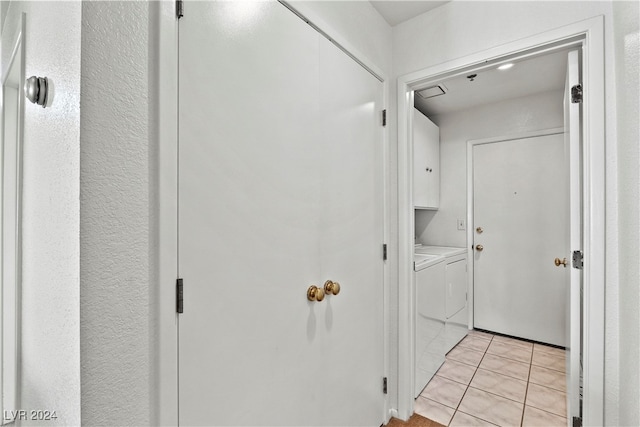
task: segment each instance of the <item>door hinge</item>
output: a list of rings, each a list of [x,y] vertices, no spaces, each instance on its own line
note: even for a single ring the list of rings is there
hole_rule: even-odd
[[[176,14],[178,20],[184,16],[184,1],[182,0],[176,0]]]
[[[183,313],[184,295],[183,284],[183,280],[184,279],[180,278],[176,280],[176,309],[177,313]]]
[[[583,101],[583,88],[581,84],[576,84],[578,85],[574,85],[571,89],[571,102],[574,103],[582,103]]]
[[[572,264],[573,268],[578,269],[583,269],[584,261],[583,262],[584,257],[582,251],[578,250],[574,251],[573,250],[572,260]]]
[[[388,383],[387,377],[384,377],[383,380],[383,394],[387,394],[388,392],[387,382]]]
[[[582,427],[582,418],[580,417],[573,417],[573,424],[572,422],[573,427]]]
[[[388,256],[387,251],[388,253],[387,248],[387,244],[383,244],[383,260],[387,260]]]
[[[382,111],[382,125],[383,127],[386,126],[387,118],[387,110],[385,109],[383,110]]]

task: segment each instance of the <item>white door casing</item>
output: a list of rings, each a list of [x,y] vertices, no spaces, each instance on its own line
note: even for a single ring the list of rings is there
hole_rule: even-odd
[[[581,136],[581,103],[571,101],[571,88],[580,83],[580,72],[579,51],[570,51],[568,57],[564,101],[564,117],[565,129],[564,140],[565,160],[569,190],[568,198],[569,206],[567,213],[569,225],[564,236],[567,242],[567,251],[564,256],[572,263],[572,250],[582,251],[583,246],[582,235],[582,207]],[[573,417],[581,417],[582,339],[582,269],[570,264],[565,270],[567,289],[566,287],[568,307],[566,320],[567,324],[566,328],[569,333],[567,345],[567,387],[568,393],[567,418],[571,424]]]
[[[566,254],[565,232],[566,228],[567,192],[562,133],[523,137],[473,145],[473,173],[474,287],[474,327],[523,338],[566,347],[565,323],[566,303],[565,273],[554,265],[554,258]]]
[[[8,424],[13,422],[20,407],[21,326],[22,247],[22,192],[24,119],[24,97],[23,90],[25,79],[26,49],[24,36],[26,25],[26,13],[21,13],[14,34],[3,34],[7,39],[11,51],[7,62],[2,64],[2,113],[0,119],[0,240],[0,251],[1,255],[0,270],[0,388],[2,392],[0,399],[0,409],[3,415],[1,424]]]
[[[191,2],[188,17],[180,21],[179,190],[179,274],[184,280],[184,312],[179,318],[179,424],[188,425],[378,425],[382,422],[384,402],[382,391],[383,361],[383,208],[382,83],[279,3]],[[314,303],[306,300],[308,285],[321,286],[329,279],[341,282],[341,292]]]

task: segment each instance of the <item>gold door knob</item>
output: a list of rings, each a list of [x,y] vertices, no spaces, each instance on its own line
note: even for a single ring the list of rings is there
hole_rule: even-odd
[[[483,228],[482,227],[478,227],[477,226],[476,231],[478,234],[482,234],[483,230]]]
[[[555,258],[554,263],[557,266],[563,265],[566,269],[567,263],[567,259],[565,258],[564,257],[561,261],[559,258]]]
[[[313,285],[308,288],[307,295],[307,299],[310,301],[317,301],[319,302],[323,300],[325,295],[324,289],[318,287],[314,285]]]
[[[475,247],[477,251],[483,251],[484,247],[483,249],[483,245],[479,244],[480,245],[476,245]]]
[[[334,282],[330,280],[327,280],[324,285],[324,290],[326,294],[330,294],[337,295],[340,291],[340,285],[338,282]]]

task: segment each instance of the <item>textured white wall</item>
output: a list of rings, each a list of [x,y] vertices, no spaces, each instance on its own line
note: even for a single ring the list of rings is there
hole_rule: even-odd
[[[596,16],[604,15],[605,41],[606,142],[606,249],[605,354],[605,422],[611,425],[618,425],[618,402],[627,398],[620,395],[618,369],[620,359],[618,333],[619,306],[618,293],[619,282],[618,251],[618,219],[616,119],[616,93],[613,39],[613,23],[612,2],[608,1],[575,1],[571,2],[533,1],[506,2],[501,1],[453,1],[394,27],[393,32],[394,75],[399,76],[560,27]]]
[[[620,280],[619,295],[620,312],[619,325],[620,359],[619,371],[620,379],[620,410],[619,425],[635,426],[640,425],[640,265],[640,178],[640,148],[639,107],[640,91],[639,87],[640,71],[640,33],[639,28],[640,10],[638,1],[619,1],[613,3],[617,106],[619,227]]]
[[[56,91],[49,107],[45,108],[27,102],[25,108],[24,130],[23,211],[22,355],[22,378],[19,384],[20,408],[25,409],[55,410],[58,418],[40,425],[80,425],[79,260],[79,184],[80,118],[79,111],[80,89],[80,27],[81,11],[79,2],[34,2],[12,1],[3,3],[2,8],[5,13],[4,34],[13,34],[17,27],[19,14],[26,11],[26,75],[48,76]],[[7,46],[10,37],[2,37],[2,60],[4,65],[14,46]]]
[[[436,211],[416,211],[416,237],[421,244],[466,247],[466,231],[457,230],[457,218],[466,220],[467,210],[467,140],[511,135],[538,130],[563,127],[563,91],[553,91],[484,105],[467,110],[429,117],[440,127],[441,143],[440,153],[441,187],[440,209]]]
[[[154,48],[149,36],[149,2],[82,2],[82,15],[80,197],[80,274],[82,286],[80,295],[81,339],[82,423],[89,425],[149,425],[151,417],[151,342],[152,335],[150,298],[156,287],[153,281],[152,208],[150,202],[156,186],[150,176],[150,159],[156,143],[151,136],[153,123],[150,117],[155,101],[150,88],[150,60]]]

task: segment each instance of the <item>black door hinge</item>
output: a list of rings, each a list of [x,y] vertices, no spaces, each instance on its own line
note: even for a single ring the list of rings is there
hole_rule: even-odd
[[[184,279],[180,278],[176,280],[176,309],[177,313],[183,313],[184,295],[183,284],[183,280]]]
[[[384,377],[383,380],[383,394],[387,394],[388,392],[387,382],[388,383],[387,377]]]
[[[176,14],[178,20],[184,16],[184,1],[182,0],[176,0]]]
[[[580,417],[573,417],[573,424],[572,422],[573,427],[582,427],[582,418]]]
[[[583,269],[584,263],[583,257],[584,258],[582,251],[578,250],[575,251],[573,251],[572,260],[572,264],[573,268],[578,269]]]
[[[387,118],[387,110],[385,109],[383,110],[382,111],[382,125],[383,127],[386,126]]]
[[[388,257],[387,252],[387,244],[383,244],[383,260],[387,260]]]
[[[574,85],[571,89],[571,102],[574,103],[582,103],[583,101],[583,88],[581,84],[576,84],[578,85]]]

